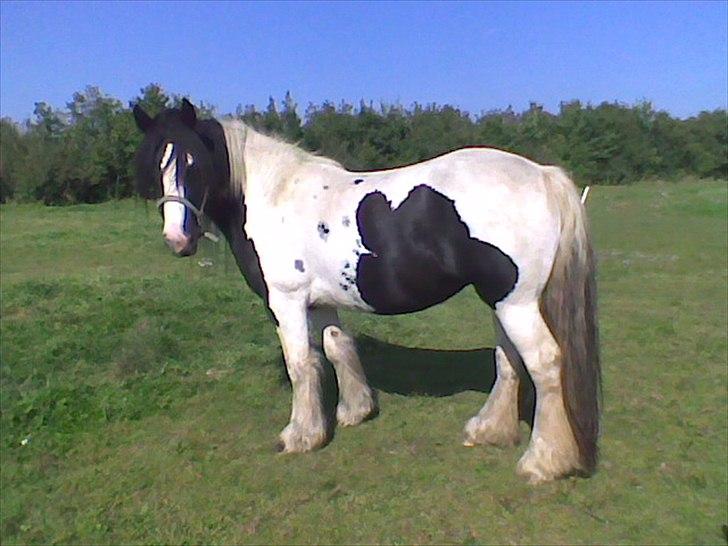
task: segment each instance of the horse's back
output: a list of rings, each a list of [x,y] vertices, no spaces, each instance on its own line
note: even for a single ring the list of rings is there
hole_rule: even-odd
[[[419,183],[426,183],[440,188],[444,191],[467,193],[477,192],[490,194],[495,197],[506,192],[528,192],[537,191],[543,178],[543,167],[527,158],[494,148],[480,147],[469,147],[455,150],[422,162],[392,169],[362,173],[366,180],[378,181],[392,193],[395,201],[401,200],[406,196],[394,195],[397,190],[404,192],[414,179],[419,179]]]
[[[555,253],[554,239],[559,233],[559,218],[549,199],[550,185],[545,173],[549,169],[522,157],[496,149],[478,147],[461,149],[421,163],[395,170],[371,173],[375,188],[385,194],[393,209],[399,207],[409,196],[415,186],[425,185],[453,202],[456,213],[469,230],[469,236],[496,246],[511,257],[526,258],[535,252]],[[383,176],[380,182],[376,182],[377,176]]]

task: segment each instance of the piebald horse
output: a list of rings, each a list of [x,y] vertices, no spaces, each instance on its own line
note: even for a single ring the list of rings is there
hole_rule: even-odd
[[[388,315],[414,312],[438,304],[470,284],[494,311],[497,336],[495,385],[481,410],[464,425],[464,444],[516,445],[519,436],[517,404],[520,366],[525,366],[536,388],[536,407],[530,442],[516,469],[533,484],[573,474],[591,475],[597,463],[601,395],[594,260],[584,207],[573,183],[560,168],[540,165],[517,155],[483,147],[464,148],[411,166],[368,172],[350,172],[334,161],[257,132],[236,120],[199,119],[194,106],[185,99],[179,108],[164,110],[153,118],[137,105],[132,112],[144,137],[137,154],[137,178],[141,194],[162,193],[158,203],[164,218],[163,236],[171,249],[179,256],[193,255],[202,232],[201,217],[209,217],[225,236],[248,286],[263,299],[279,335],[293,391],[290,421],[280,434],[278,447],[285,452],[304,452],[321,447],[329,440],[322,401],[320,348],[334,367],[339,388],[337,423],[346,426],[357,425],[378,412],[376,393],[368,386],[352,337],[341,328],[336,310],[343,308]]]

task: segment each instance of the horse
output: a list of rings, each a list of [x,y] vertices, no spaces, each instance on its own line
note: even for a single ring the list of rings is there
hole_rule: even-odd
[[[178,107],[165,109],[152,118],[137,104],[132,111],[143,138],[136,155],[137,190],[146,197],[162,194],[158,204],[163,217],[163,238],[177,256],[192,256],[203,233],[202,218],[207,216],[225,236],[246,283],[264,302],[279,337],[292,389],[291,419],[279,435],[278,449],[286,453],[307,452],[324,446],[330,439],[322,399],[322,352],[334,367],[339,391],[336,419],[341,426],[356,426],[379,412],[377,394],[368,384],[352,336],[341,327],[336,310],[344,308],[385,315],[412,313],[443,302],[470,284],[493,312],[496,335],[496,381],[482,409],[465,423],[463,445],[515,446],[519,441],[518,406],[519,370],[526,370],[535,384],[536,406],[529,444],[516,468],[532,484],[573,475],[589,476],[596,470],[600,430],[601,388],[594,257],[585,210],[574,184],[560,167],[543,166],[514,154],[487,147],[468,147],[405,167],[354,173],[333,160],[256,131],[237,119],[199,119],[195,107],[185,98]]]

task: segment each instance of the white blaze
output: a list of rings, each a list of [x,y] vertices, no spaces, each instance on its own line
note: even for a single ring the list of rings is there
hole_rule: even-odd
[[[163,203],[163,214],[164,220],[163,235],[168,244],[175,252],[179,252],[187,245],[189,238],[184,229],[185,207],[182,203],[172,201]],[[176,151],[172,143],[167,143],[160,165],[163,191],[165,196],[185,197],[185,189],[183,183],[178,183],[177,170]]]

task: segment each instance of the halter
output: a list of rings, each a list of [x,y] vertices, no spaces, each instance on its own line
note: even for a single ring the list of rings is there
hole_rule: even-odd
[[[201,205],[199,209],[190,201],[183,197],[170,195],[166,195],[157,200],[156,204],[159,209],[167,202],[177,202],[181,204],[193,213],[197,219],[198,225],[202,229],[204,216],[204,209],[208,195],[208,188],[206,188]],[[219,241],[219,237],[208,231],[203,231],[203,236],[209,239],[215,243]]]

